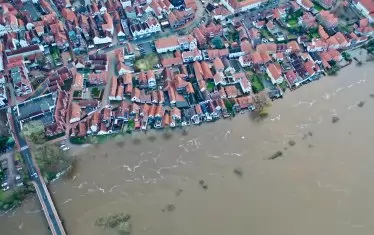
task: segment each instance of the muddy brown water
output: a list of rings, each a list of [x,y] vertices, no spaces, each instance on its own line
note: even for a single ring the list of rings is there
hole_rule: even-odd
[[[374,65],[368,63],[359,68],[353,65],[344,69],[337,77],[325,77],[293,92],[287,92],[285,98],[274,103],[269,118],[261,122],[252,121],[248,114],[237,115],[232,121],[224,120],[198,127],[190,127],[188,135],[183,135],[181,131],[174,131],[171,138],[165,139],[161,133],[156,134],[154,139],[138,134],[139,144],[134,144],[134,139],[126,138],[123,145],[112,141],[97,147],[88,147],[80,153],[75,176],[70,180],[60,180],[53,183],[50,188],[61,216],[64,220],[68,234],[79,235],[102,235],[117,234],[112,230],[103,230],[94,226],[94,221],[100,216],[122,212],[132,214],[133,234],[171,235],[214,234],[282,234],[286,235],[333,234],[374,234],[374,205],[372,201],[374,194],[372,183],[374,176],[374,100],[370,96],[374,91]],[[23,206],[0,217],[1,234],[12,235],[43,235],[48,233],[44,219],[37,202],[30,198]],[[282,156],[273,160],[267,159],[278,150],[283,152]],[[175,206],[173,211],[164,210],[169,203]],[[241,168],[241,177],[234,173],[234,168]],[[202,179],[209,188],[203,189],[199,183]],[[332,116],[339,116],[339,122],[332,123]],[[360,107],[356,104],[365,100],[365,105]],[[289,145],[290,140],[294,141],[294,145]]]

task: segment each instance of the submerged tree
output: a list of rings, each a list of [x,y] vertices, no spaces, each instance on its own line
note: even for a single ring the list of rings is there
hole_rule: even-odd
[[[264,90],[252,96],[254,105],[257,111],[259,112],[260,116],[267,116],[267,112],[265,110],[266,107],[270,105],[270,100],[268,94],[269,93],[265,90]]]

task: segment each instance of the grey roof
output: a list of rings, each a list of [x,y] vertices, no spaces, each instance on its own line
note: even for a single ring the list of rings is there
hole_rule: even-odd
[[[18,119],[19,121],[22,120],[26,119],[31,118],[34,116],[42,115],[42,116],[49,112],[53,112],[55,105],[56,97],[56,93],[49,93],[49,94],[41,96],[38,97],[24,102],[19,104],[18,107],[19,112]]]

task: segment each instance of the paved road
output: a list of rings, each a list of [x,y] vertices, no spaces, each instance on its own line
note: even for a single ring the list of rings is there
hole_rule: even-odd
[[[39,170],[33,161],[32,156],[27,143],[25,139],[21,134],[21,129],[18,123],[15,111],[10,107],[11,113],[13,124],[14,132],[14,136],[18,141],[22,156],[30,177],[33,181],[38,194],[39,199],[41,203],[47,220],[50,228],[53,234],[54,235],[64,235],[66,234],[63,227],[60,219],[55,208],[52,200],[50,196],[49,192],[41,175]]]

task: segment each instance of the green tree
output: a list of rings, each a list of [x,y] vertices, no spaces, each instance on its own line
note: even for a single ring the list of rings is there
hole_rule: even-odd
[[[225,48],[224,42],[223,41],[221,37],[217,36],[218,37],[214,37],[212,40],[212,43],[216,49],[221,49]]]
[[[43,124],[41,121],[32,121],[25,124],[22,129],[22,133],[27,139],[36,144],[42,144],[46,141],[44,125]]]

